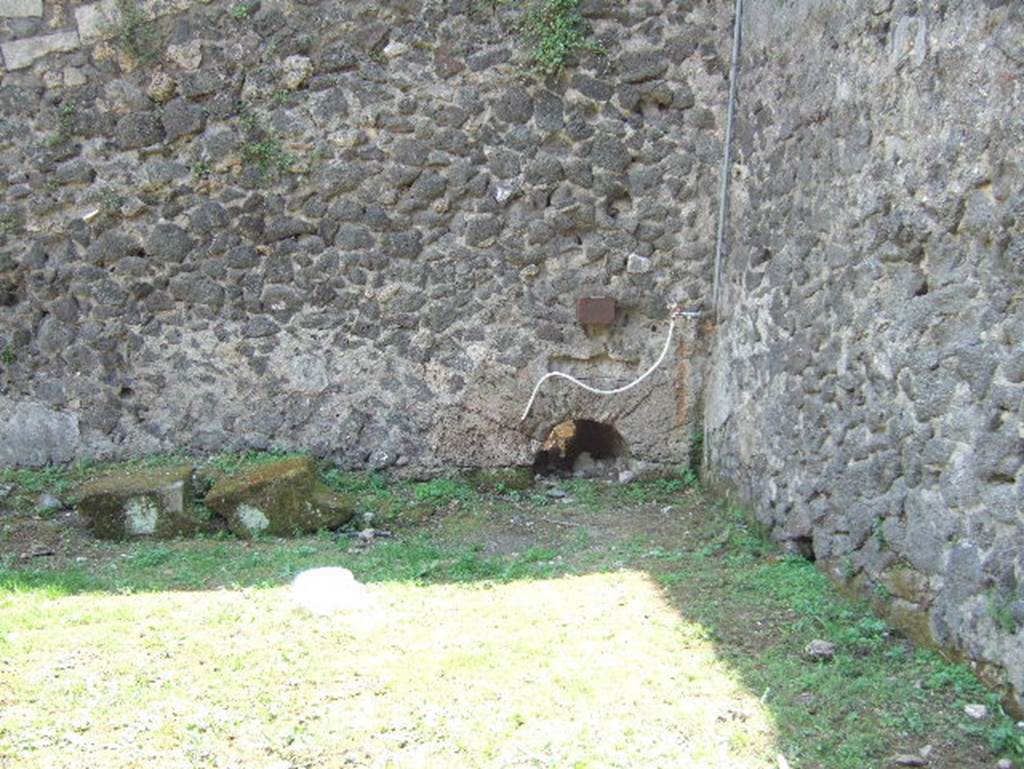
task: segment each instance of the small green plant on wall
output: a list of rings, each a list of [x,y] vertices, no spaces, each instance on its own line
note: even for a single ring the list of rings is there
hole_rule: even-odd
[[[247,165],[256,168],[260,176],[266,176],[273,172],[285,172],[291,169],[297,159],[285,150],[281,142],[263,123],[248,103],[239,103],[240,122],[246,139],[241,147],[243,159]]]
[[[231,7],[231,15],[237,20],[241,21],[249,19],[252,15],[255,9],[255,3],[249,2],[238,2]]]
[[[522,30],[530,46],[529,52],[534,68],[544,75],[554,75],[564,67],[569,57],[579,52],[587,51],[601,53],[604,49],[592,38],[592,29],[580,12],[580,0],[536,0],[527,6],[521,21]]]
[[[75,135],[77,112],[77,105],[74,99],[69,99],[62,104],[58,110],[57,117],[57,133],[54,139],[55,144],[70,140]]]
[[[141,64],[152,62],[159,56],[159,43],[155,26],[146,16],[136,0],[116,0],[118,17],[113,29],[118,47],[135,61]]]
[[[207,160],[201,159],[194,162],[191,166],[191,172],[194,179],[206,179],[212,174],[213,170],[212,164]]]
[[[517,31],[526,44],[530,63],[534,71],[542,75],[555,75],[563,69],[572,55],[582,52],[604,53],[604,49],[593,37],[592,29],[580,11],[580,0],[532,0],[522,6],[522,12],[516,23]],[[518,6],[509,0],[480,0],[475,7],[475,12],[496,11],[500,8]]]

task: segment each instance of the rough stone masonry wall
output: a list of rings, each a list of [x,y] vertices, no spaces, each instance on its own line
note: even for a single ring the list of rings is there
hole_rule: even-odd
[[[170,449],[306,448],[352,467],[400,467],[411,474],[454,465],[528,464],[552,424],[578,416],[615,424],[637,461],[686,462],[702,368],[696,329],[686,328],[661,374],[621,399],[600,399],[552,382],[524,427],[518,417],[537,375],[556,368],[611,384],[635,376],[660,350],[671,303],[698,304],[707,292],[728,43],[729,12],[717,3],[590,0],[584,6],[608,55],[590,55],[560,78],[531,77],[511,28],[515,5],[459,0],[202,3],[132,0],[85,5],[34,0],[0,0],[0,365],[0,465],[57,462],[83,456],[123,456]],[[575,323],[575,299],[610,294],[620,303],[615,327],[587,331]]]
[[[739,103],[731,249],[706,411],[712,469],[718,478],[736,488],[779,539],[816,558],[836,577],[861,589],[915,636],[966,653],[993,679],[1013,686],[1018,710],[1024,690],[1024,148],[1024,23],[1019,2],[920,2],[892,0],[861,2],[752,0],[748,2]]]

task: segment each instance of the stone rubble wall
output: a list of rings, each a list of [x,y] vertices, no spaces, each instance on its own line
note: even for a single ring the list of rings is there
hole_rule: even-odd
[[[804,1],[782,5],[772,0],[749,0],[744,31],[729,259],[706,399],[711,471],[720,482],[735,489],[779,539],[817,560],[835,577],[871,597],[898,624],[920,639],[968,655],[992,681],[1012,686],[1018,711],[1024,691],[1024,118],[1024,20],[1019,2]]]
[[[705,342],[689,321],[662,372],[624,397],[604,399],[551,382],[525,425],[518,419],[535,380],[548,370],[565,370],[607,387],[640,373],[662,348],[670,305],[698,305],[708,293],[728,51],[729,11],[713,3],[587,1],[585,9],[607,54],[589,54],[557,79],[532,76],[512,29],[515,8],[466,0],[323,1],[245,3],[124,0],[86,4],[0,0],[0,380],[0,465],[55,463],[85,456],[120,457],[178,448],[207,452],[229,449],[304,448],[345,465],[430,473],[446,467],[529,464],[551,426],[570,417],[614,423],[637,463],[685,463],[697,424]],[[616,325],[604,331],[582,329],[575,321],[576,298],[613,295],[620,305]]]

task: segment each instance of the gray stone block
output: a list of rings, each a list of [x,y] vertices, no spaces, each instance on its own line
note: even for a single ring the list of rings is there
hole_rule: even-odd
[[[78,510],[90,531],[97,537],[116,540],[132,538],[168,538],[193,535],[212,528],[212,522],[195,503],[193,467],[189,465],[152,468],[124,468],[89,482],[79,490]]]
[[[15,18],[41,17],[43,13],[43,4],[42,0],[0,0],[0,17]]]
[[[0,467],[19,466],[39,466],[68,462],[78,454],[80,446],[79,420],[75,414],[56,410],[29,399],[20,399],[0,395]]]
[[[8,70],[24,69],[39,59],[52,53],[73,51],[80,46],[78,32],[70,32],[59,32],[41,36],[17,40],[0,44],[0,51],[3,55],[4,64]]]

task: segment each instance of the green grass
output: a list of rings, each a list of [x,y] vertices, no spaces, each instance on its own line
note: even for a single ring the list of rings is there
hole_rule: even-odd
[[[343,533],[245,543],[225,535],[184,541],[111,543],[81,541],[77,550],[51,560],[0,560],[0,709],[0,766],[44,767],[57,750],[67,766],[171,766],[183,754],[198,765],[273,763],[325,768],[349,759],[357,766],[664,766],[776,768],[781,753],[794,769],[887,769],[890,757],[932,745],[931,769],[994,766],[997,755],[1024,761],[1024,736],[968,668],[908,642],[860,603],[844,598],[814,564],[779,553],[740,509],[710,503],[682,477],[620,486],[581,481],[566,482],[567,501],[529,492],[486,494],[459,480],[405,481],[328,469],[323,476],[332,487],[356,497],[362,509],[405,521],[430,509],[428,523],[405,527],[363,549]],[[317,566],[344,566],[368,587],[377,607],[366,615],[308,616],[292,605],[286,586],[300,571]],[[39,491],[73,484],[88,467],[13,472],[0,476]],[[238,472],[265,455],[221,455],[207,464],[211,471]],[[813,638],[834,642],[838,651],[831,662],[811,663],[801,652]],[[962,709],[975,701],[989,706],[990,718],[973,722]]]
[[[15,674],[0,729],[0,752],[25,767],[46,766],[58,745],[65,765],[174,767],[183,755],[196,765],[293,766],[321,767],[346,765],[495,767],[502,766],[715,766],[768,767],[772,734],[768,716],[719,663],[699,629],[681,621],[641,573],[623,572],[552,580],[418,585],[395,581],[370,586],[374,608],[358,614],[312,617],[295,608],[283,589],[127,596],[24,597],[4,610],[17,623],[4,645],[5,656],[29,675]],[[719,721],[731,709],[743,709],[746,721]],[[692,700],[677,696],[681,687],[693,692]]]
[[[215,477],[236,475],[266,464],[292,457],[301,456],[299,452],[273,451],[252,451],[248,452],[225,452],[212,456],[202,464],[202,469]],[[164,462],[165,458],[159,458],[156,462]]]
[[[413,493],[417,501],[439,507],[457,501],[471,501],[476,495],[475,491],[468,484],[454,479],[440,478],[417,484],[413,486]]]
[[[226,538],[160,543],[142,543],[120,546],[126,556],[107,561],[103,567],[79,565],[55,571],[47,569],[13,569],[0,572],[0,592],[46,591],[50,595],[72,595],[80,593],[128,593],[249,587],[267,588],[289,581],[300,571],[324,564],[348,567],[363,581],[408,581],[420,583],[447,583],[487,579],[500,582],[551,575],[550,561],[557,556],[556,551],[537,547],[518,555],[485,555],[477,546],[445,544],[419,533],[406,537],[382,541],[366,553],[351,551],[349,538],[329,536],[279,542],[259,542],[242,545],[236,540]]]
[[[302,454],[288,451],[253,451],[249,452],[224,452],[202,460],[197,460],[181,452],[170,452],[122,462],[98,462],[84,461],[68,465],[37,468],[0,470],[0,485],[13,485],[13,491],[6,504],[20,511],[31,510],[39,494],[46,491],[73,505],[77,490],[84,481],[103,473],[135,467],[147,468],[192,462],[197,467],[198,489],[201,493],[222,477],[237,475],[265,464]],[[480,493],[466,481],[459,479],[439,478],[426,481],[393,480],[376,473],[352,472],[329,467],[322,472],[322,479],[332,488],[353,498],[360,513],[371,513],[377,524],[402,525],[419,522],[442,509],[474,502]]]
[[[670,591],[682,593],[682,611],[707,627],[748,686],[765,694],[780,728],[780,747],[792,765],[847,769],[883,765],[887,753],[912,753],[929,742],[942,743],[946,749],[959,749],[973,740],[996,753],[1024,760],[1024,733],[1003,713],[997,696],[984,687],[966,666],[949,662],[933,651],[913,647],[863,605],[841,598],[826,577],[810,563],[795,557],[769,557],[726,517],[725,528],[731,530],[723,546],[687,554],[660,578]],[[799,652],[815,637],[837,643],[837,657],[827,665],[809,663]],[[963,715],[964,703],[983,702],[998,716],[985,723],[972,722]],[[948,766],[974,766],[968,762]]]
[[[63,499],[72,497],[79,484],[95,474],[104,465],[89,461],[80,461],[73,464],[38,468],[4,469],[0,470],[0,485],[9,485],[13,487],[11,495],[6,501],[7,506],[21,510],[30,509],[35,503],[36,497],[43,492],[51,493]]]
[[[698,478],[691,468],[685,468],[678,476],[661,478],[634,482],[620,487],[622,497],[627,500],[635,502],[666,502],[671,501],[687,490],[698,488]]]

